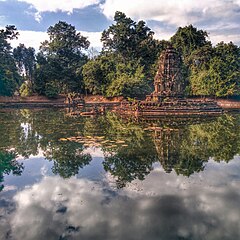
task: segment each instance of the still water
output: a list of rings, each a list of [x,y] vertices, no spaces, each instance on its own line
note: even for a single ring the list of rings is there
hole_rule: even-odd
[[[122,240],[161,239],[165,240],[204,239],[209,240],[240,239],[240,114],[226,115],[211,119],[179,119],[163,118],[156,120],[142,120],[122,119],[110,112],[103,116],[89,118],[68,116],[64,110],[0,110],[0,239],[32,240],[60,240],[81,239]]]

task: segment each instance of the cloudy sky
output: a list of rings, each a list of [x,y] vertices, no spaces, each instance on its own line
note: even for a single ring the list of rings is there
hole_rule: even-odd
[[[239,26],[240,20],[240,0],[165,0],[69,0],[0,0],[0,29],[9,24],[15,24],[21,34],[18,42],[13,42],[13,46],[23,41],[27,46],[32,46],[38,49],[39,43],[47,38],[46,31],[49,26],[55,24],[60,20],[68,22],[75,26],[84,36],[88,36],[92,46],[99,49],[101,48],[101,44],[100,40],[101,32],[114,22],[112,21],[115,11],[122,11],[128,16],[137,21],[142,20],[146,21],[148,26],[155,32],[155,38],[162,39],[169,39],[175,32],[178,27],[190,24],[208,31],[211,41],[215,44],[222,40],[226,42],[232,41],[236,44],[240,45],[240,30]]]

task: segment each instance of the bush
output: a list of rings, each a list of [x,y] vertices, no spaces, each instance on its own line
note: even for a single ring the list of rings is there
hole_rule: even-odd
[[[19,90],[20,96],[23,97],[31,96],[32,94],[33,93],[31,88],[27,82],[24,82],[21,86]]]
[[[46,82],[45,89],[45,95],[50,98],[57,98],[58,95],[60,91],[59,90],[59,85],[57,81],[52,81],[47,83]]]

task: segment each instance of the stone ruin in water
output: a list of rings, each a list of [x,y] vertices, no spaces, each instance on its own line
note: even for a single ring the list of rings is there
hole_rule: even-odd
[[[181,58],[180,56],[172,46],[169,46],[166,50],[161,53],[159,60],[159,66],[156,75],[154,79],[154,91],[152,94],[147,96],[147,100],[150,101],[161,101],[161,99],[168,97],[183,97],[184,87],[184,83],[182,77],[181,62]]]
[[[158,69],[156,75],[154,79],[154,92],[149,95],[147,95],[145,101],[135,101],[133,102],[123,101],[118,111],[122,114],[133,114],[136,116],[145,116],[149,117],[153,116],[170,115],[211,115],[218,114],[222,112],[222,108],[217,105],[215,101],[211,100],[201,99],[194,99],[184,98],[184,94],[185,88],[184,82],[182,74],[182,64],[181,57],[173,47],[169,46],[166,50],[161,53],[159,60],[159,64]]]

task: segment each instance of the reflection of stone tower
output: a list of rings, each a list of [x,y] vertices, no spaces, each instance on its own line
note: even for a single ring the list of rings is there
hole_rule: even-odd
[[[154,132],[154,141],[155,145],[158,155],[159,160],[164,170],[168,173],[170,173],[179,160],[179,149],[181,141],[181,135],[178,129],[165,128],[161,128]]]
[[[181,60],[179,55],[173,47],[169,47],[164,51],[161,53],[159,60],[159,65],[157,73],[154,80],[154,85],[155,89],[153,95],[156,99],[157,96],[166,97],[175,97],[183,95],[183,92],[184,88],[181,73]]]

